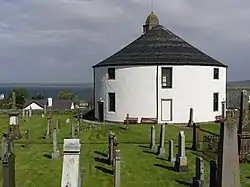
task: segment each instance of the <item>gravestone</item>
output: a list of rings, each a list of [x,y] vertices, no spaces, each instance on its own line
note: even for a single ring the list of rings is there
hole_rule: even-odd
[[[58,133],[57,129],[54,129],[53,134],[53,148],[52,159],[59,159],[60,157],[59,147],[58,142]]]
[[[241,92],[240,107],[240,111],[239,122],[239,126],[238,133],[241,134],[245,131],[249,132],[250,123],[249,118],[249,105],[248,98],[249,100],[248,94],[246,90],[244,90]]]
[[[16,139],[20,139],[22,137],[20,132],[19,127],[18,119],[19,113],[17,109],[16,108],[16,96],[15,92],[12,92],[12,108],[8,114],[9,116],[9,136],[10,134],[11,138]]]
[[[193,186],[196,187],[203,187],[205,186],[204,177],[204,162],[202,158],[200,157],[196,157],[195,175],[195,177],[193,177]]]
[[[71,123],[71,138],[74,139],[75,139],[75,127],[73,123]]]
[[[218,185],[218,166],[216,161],[215,160],[211,160],[210,163],[210,178],[209,176],[210,180],[209,187],[217,187]]]
[[[155,149],[155,126],[151,126],[150,140],[150,149],[153,149],[151,150]]]
[[[173,140],[169,140],[169,150],[168,154],[169,152],[168,159],[170,162],[174,162],[175,161],[174,154],[174,145]]]
[[[193,125],[193,108],[190,108],[189,115],[188,127],[192,127]]]
[[[115,134],[112,132],[110,132],[109,139],[109,152],[108,150],[109,156],[108,154],[109,158],[108,156],[109,164],[112,165],[113,164],[114,154],[114,140]]]
[[[62,172],[61,187],[81,187],[81,181],[80,162],[80,151],[81,147],[80,140],[78,139],[64,139],[63,152],[63,167]]]
[[[118,144],[117,138],[118,137],[114,136],[113,143],[113,162],[112,160],[113,164],[112,162],[113,168],[113,172],[115,169],[115,160],[117,147],[119,143]]]
[[[25,147],[29,147],[30,143],[30,129],[27,129],[25,132]]]
[[[5,154],[8,150],[8,146],[7,139],[4,137],[3,136],[1,143],[1,159],[3,160]]]
[[[32,117],[32,109],[30,105],[29,112],[29,117]]]
[[[77,125],[77,132],[80,133],[80,122],[78,120]]]
[[[218,155],[218,183],[219,187],[240,187],[240,177],[239,162],[238,154],[237,133],[237,127],[235,124],[231,124],[222,122],[220,126],[220,137]]]
[[[25,110],[23,108],[22,113],[22,118],[25,118]]]
[[[3,187],[15,187],[15,156],[13,152],[6,152],[4,156],[2,161],[3,171]]]
[[[199,127],[195,124],[197,123],[193,123],[192,130],[193,139],[192,140],[192,150],[196,151],[200,148],[199,143]]]
[[[115,165],[114,180],[114,187],[120,187],[121,180],[120,179],[120,172],[121,174],[120,169],[121,169],[120,166],[120,162],[121,158],[120,155],[120,150],[115,150],[115,162],[114,166]]]
[[[157,151],[158,156],[163,156],[165,153],[165,146],[164,148],[165,144],[165,141],[164,143],[165,139],[165,124],[163,124],[161,125],[160,138],[160,145],[158,147],[158,153]]]
[[[46,134],[45,139],[48,140],[49,140],[50,136],[50,120],[47,121]]]
[[[47,115],[47,105],[44,105],[44,110],[43,108],[44,115]]]
[[[187,172],[188,168],[187,158],[185,154],[185,135],[184,131],[180,131],[178,135],[178,154],[176,156],[175,167],[176,171],[181,172]]]

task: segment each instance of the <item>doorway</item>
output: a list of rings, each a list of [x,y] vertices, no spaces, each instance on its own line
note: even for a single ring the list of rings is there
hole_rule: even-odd
[[[161,121],[172,121],[172,99],[162,99],[161,102]]]

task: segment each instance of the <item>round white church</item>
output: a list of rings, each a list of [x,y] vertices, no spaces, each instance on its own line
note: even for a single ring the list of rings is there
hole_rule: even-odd
[[[152,11],[147,18],[146,23],[143,27],[143,34],[134,41],[110,57],[94,66],[94,86],[95,118],[100,121],[123,122],[126,118],[127,114],[132,118],[137,118],[139,124],[143,118],[155,119],[159,123],[187,123],[189,119],[189,114],[190,108],[193,108],[193,118],[195,122],[205,122],[214,121],[216,116],[221,115],[221,102],[226,100],[226,94],[227,66],[207,55],[183,40],[167,29],[160,25],[157,17]]]

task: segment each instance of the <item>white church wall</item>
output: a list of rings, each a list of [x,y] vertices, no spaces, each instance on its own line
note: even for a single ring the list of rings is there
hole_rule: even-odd
[[[161,89],[161,67],[159,67],[158,81],[159,81],[159,111],[159,121],[164,122],[167,121],[161,121],[161,99],[172,99],[173,108],[172,113],[172,121],[169,121],[170,124],[171,122],[178,123],[187,123],[189,116],[189,109],[192,108],[194,109],[194,121],[199,122],[214,121],[216,115],[221,115],[221,102],[226,99],[226,68],[219,67],[199,66],[173,66],[172,74],[173,76],[172,81],[173,89]],[[213,109],[213,93],[219,92],[219,111],[214,113]],[[219,80],[213,79],[213,74],[214,68],[219,68]],[[167,65],[162,67],[168,67]]]
[[[154,118],[156,115],[156,66],[135,66],[131,67],[125,66],[117,66],[115,73],[115,80],[108,80],[108,67],[101,67],[95,68],[95,117],[98,118],[97,101],[101,98],[104,102],[104,118],[109,121],[117,121],[122,122],[126,117],[127,112],[131,117],[138,117],[140,122],[140,117],[147,117]],[[108,92],[114,92],[116,99],[116,112],[108,112]]]

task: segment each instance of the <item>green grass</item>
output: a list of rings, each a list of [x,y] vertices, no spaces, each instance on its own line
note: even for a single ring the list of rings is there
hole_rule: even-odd
[[[123,130],[120,125],[107,125],[97,129],[92,129],[82,132],[79,136],[82,144],[81,149],[81,160],[82,186],[101,187],[108,187],[113,186],[113,176],[109,173],[112,167],[102,162],[106,157],[102,155],[107,153],[107,139],[109,127],[114,131],[120,143],[118,147],[121,151],[121,187],[184,187],[191,183],[195,168],[195,157],[200,152],[194,152],[188,149],[185,151],[188,158],[189,173],[178,173],[172,170],[172,164],[166,160],[168,155],[167,148],[169,139],[172,139],[177,146],[177,134],[179,130],[184,130],[186,137],[186,147],[191,147],[192,130],[184,127],[169,125],[166,126],[166,135],[165,139],[166,143],[166,156],[159,160],[148,147],[150,142],[150,125],[134,125],[129,127],[127,131]],[[52,153],[52,142],[47,142],[42,138],[46,131],[47,119],[39,116],[34,116],[26,122],[22,119],[19,121],[22,134],[24,134],[25,129],[29,127],[31,131],[31,145],[28,149],[20,146],[24,144],[24,137],[15,143],[14,151],[16,156],[16,186],[22,187],[43,187],[47,186],[54,187],[60,186],[62,169],[62,160],[51,160],[42,155]],[[70,137],[70,125],[64,123],[67,117],[62,115],[54,117],[61,120],[61,127],[59,131],[60,145],[60,150],[62,151],[63,138]],[[250,166],[244,163],[241,167],[241,179],[242,187],[246,187],[250,185],[250,179],[245,178],[250,176]],[[0,132],[6,132],[8,125],[8,117],[0,117]],[[218,125],[204,124],[202,128],[216,132],[220,129]],[[205,168],[206,182],[209,182],[209,163],[205,160]],[[160,126],[156,126],[156,144],[159,140]],[[0,180],[0,186],[2,186],[2,174]],[[178,152],[175,146],[175,154]]]

